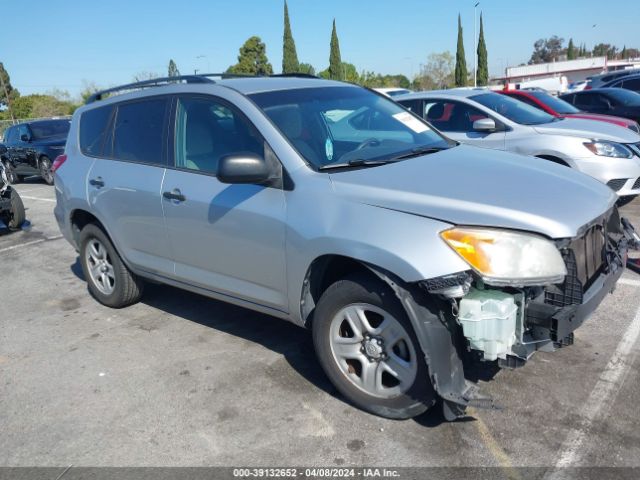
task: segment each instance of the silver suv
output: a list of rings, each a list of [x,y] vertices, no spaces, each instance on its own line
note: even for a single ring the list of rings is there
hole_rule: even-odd
[[[607,184],[627,202],[640,193],[640,135],[628,129],[611,124],[589,120],[555,117],[516,99],[483,89],[464,89],[422,92],[394,97],[396,101],[428,120],[431,124],[451,138],[463,143],[543,158],[581,171]]]
[[[622,272],[627,243],[612,191],[592,178],[551,163],[457,144],[433,130],[429,124],[384,96],[353,85],[310,78],[206,78],[193,76],[135,84],[136,91],[100,100],[101,93],[74,114],[65,154],[55,161],[56,218],[66,239],[76,248],[91,294],[102,304],[119,309],[139,300],[146,279],[165,283],[311,327],[317,356],[328,377],[346,398],[363,409],[389,418],[406,418],[420,414],[442,397],[446,418],[455,419],[468,405],[487,406],[492,404],[464,374],[469,362],[486,361],[509,367],[522,365],[537,350],[549,351],[573,342],[573,332],[612,290]]]

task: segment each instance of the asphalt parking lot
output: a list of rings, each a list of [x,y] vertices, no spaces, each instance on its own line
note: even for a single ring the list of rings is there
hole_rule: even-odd
[[[493,466],[505,469],[523,466],[640,466],[640,419],[636,403],[640,395],[640,275],[627,271],[617,290],[576,334],[576,344],[553,353],[538,353],[522,370],[502,371],[480,383],[504,408],[500,410],[472,410],[468,418],[451,424],[445,421],[435,409],[412,421],[390,421],[359,411],[341,400],[316,363],[308,332],[289,323],[169,287],[150,285],[141,303],[122,310],[112,310],[98,304],[88,295],[75,250],[61,237],[53,216],[54,190],[35,178],[18,186],[32,229],[0,236],[0,426],[0,466],[292,466]],[[640,227],[639,199],[623,209],[623,213]]]

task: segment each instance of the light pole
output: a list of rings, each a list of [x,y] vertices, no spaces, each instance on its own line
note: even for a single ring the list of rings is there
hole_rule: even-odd
[[[480,3],[481,2],[476,2],[474,6],[474,87],[477,87],[477,23],[476,19],[477,13],[477,8]]]

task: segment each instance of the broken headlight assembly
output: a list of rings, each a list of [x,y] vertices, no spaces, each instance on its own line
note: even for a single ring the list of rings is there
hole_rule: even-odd
[[[531,286],[561,283],[567,274],[566,266],[559,251],[553,242],[539,235],[491,228],[456,227],[442,232],[440,237],[480,275],[486,284],[497,286]]]

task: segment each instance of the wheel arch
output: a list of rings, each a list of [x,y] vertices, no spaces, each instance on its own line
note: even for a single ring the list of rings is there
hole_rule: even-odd
[[[550,161],[567,167],[572,168],[572,165],[565,159],[559,156],[550,154],[540,154],[535,156],[538,158]]]

